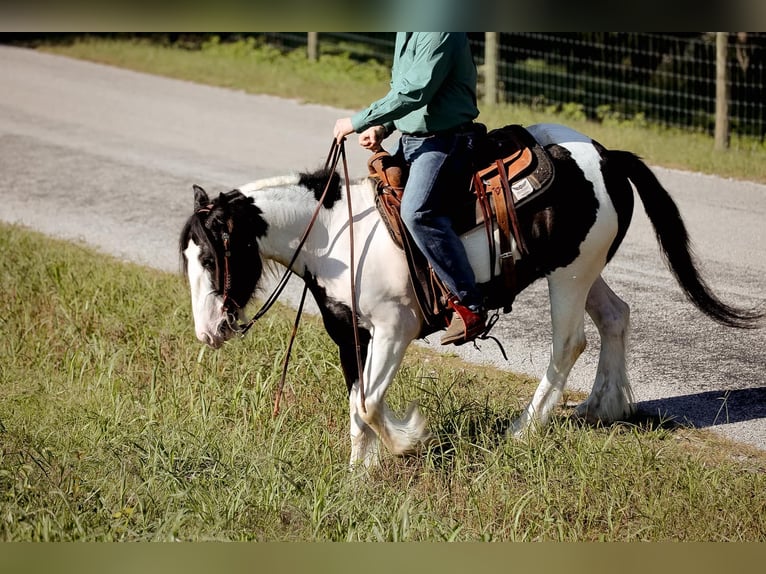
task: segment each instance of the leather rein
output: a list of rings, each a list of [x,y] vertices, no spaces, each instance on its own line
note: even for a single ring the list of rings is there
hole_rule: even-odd
[[[350,249],[350,268],[351,308],[362,411],[366,412],[363,372],[357,315],[357,307],[355,283],[355,274],[353,219],[348,168],[344,142],[339,143],[333,139],[325,165],[325,170],[331,166],[327,183],[305,230],[285,271],[270,295],[249,321],[231,326],[242,338],[249,330],[274,304],[284,290],[293,272],[292,268],[315,223],[331,184],[333,174],[341,157],[342,157],[348,209]],[[231,283],[231,275],[229,270],[231,222],[229,222],[229,230],[222,233],[224,251],[223,284],[223,307],[227,315],[233,315],[232,306],[239,311],[241,307],[229,294]],[[283,363],[282,373],[274,403],[273,416],[279,414],[279,406],[285,381],[289,359],[306,298],[309,285],[305,284],[297,311],[290,340]],[[198,214],[211,211],[212,206],[207,206],[197,210]]]

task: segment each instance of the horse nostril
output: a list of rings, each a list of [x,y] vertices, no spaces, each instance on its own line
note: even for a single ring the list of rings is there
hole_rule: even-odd
[[[216,330],[216,334],[223,339],[227,339],[233,334],[239,332],[239,326],[236,317],[232,315],[229,315],[219,323]]]
[[[234,313],[227,313],[225,321],[226,327],[230,330],[237,333],[240,329],[240,325],[238,323],[238,316]]]
[[[207,332],[201,332],[196,334],[199,341],[208,346],[214,349],[220,348],[221,344],[214,336]]]

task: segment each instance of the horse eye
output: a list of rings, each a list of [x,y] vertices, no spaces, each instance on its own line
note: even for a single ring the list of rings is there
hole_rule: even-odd
[[[200,262],[203,267],[209,270],[210,270],[214,269],[215,265],[215,261],[213,257],[209,256],[203,256],[200,258]]]

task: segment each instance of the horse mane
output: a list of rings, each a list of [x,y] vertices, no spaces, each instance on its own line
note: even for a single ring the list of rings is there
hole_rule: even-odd
[[[259,190],[278,187],[300,186],[313,193],[315,200],[319,201],[330,181],[323,204],[326,209],[331,209],[341,197],[341,183],[340,174],[328,168],[321,168],[314,171],[261,179],[240,186],[238,190],[248,195]]]
[[[319,201],[327,188],[327,194],[324,199],[323,206],[327,209],[331,209],[336,202],[340,200],[341,196],[341,181],[339,173],[328,168],[322,168],[313,172],[303,173],[299,174],[298,184],[312,191],[316,200]]]

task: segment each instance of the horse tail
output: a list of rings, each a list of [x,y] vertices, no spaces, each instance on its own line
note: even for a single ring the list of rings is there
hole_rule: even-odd
[[[648,166],[635,154],[623,151],[608,151],[608,161],[618,165],[622,173],[626,174],[636,188],[648,217],[652,224],[665,261],[686,296],[695,306],[714,320],[726,326],[741,328],[756,328],[765,314],[754,309],[739,309],[722,302],[712,291],[700,273],[690,242],[686,228],[676,204]]]

